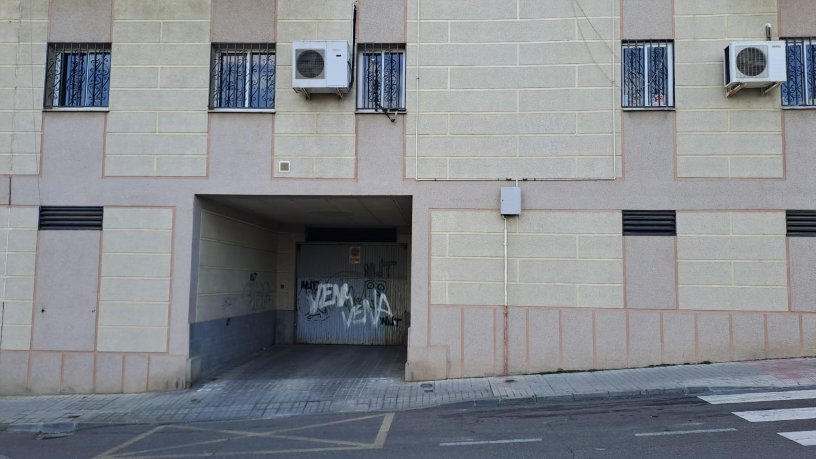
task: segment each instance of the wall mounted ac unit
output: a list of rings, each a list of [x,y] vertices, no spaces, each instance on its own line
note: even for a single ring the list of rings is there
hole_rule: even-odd
[[[762,88],[764,93],[778,86],[787,80],[786,51],[786,45],[784,41],[758,41],[756,42],[733,42],[725,50],[725,86],[727,90],[731,91],[730,95],[742,88]]]
[[[295,91],[308,96],[315,93],[335,93],[342,97],[349,89],[351,79],[350,48],[347,41],[297,41],[293,43],[292,74],[293,87]]]

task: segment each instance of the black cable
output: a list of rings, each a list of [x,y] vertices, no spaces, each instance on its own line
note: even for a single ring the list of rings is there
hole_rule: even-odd
[[[355,79],[355,73],[356,53],[357,55],[356,46],[357,17],[357,6],[356,1],[353,5],[353,18],[352,20],[353,24],[352,31],[351,64],[350,62],[351,70],[351,75],[349,84],[349,88],[353,87]]]

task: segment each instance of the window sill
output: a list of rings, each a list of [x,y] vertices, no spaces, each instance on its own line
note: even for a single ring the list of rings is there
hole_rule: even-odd
[[[784,110],[812,110],[816,109],[816,105],[802,105],[800,106],[782,106],[781,108]]]
[[[673,107],[622,107],[621,110],[629,112],[652,111],[675,111],[677,107],[671,106]]]
[[[276,113],[276,109],[258,109],[246,108],[226,109],[222,109],[209,109],[208,112],[211,113],[256,113],[272,114]]]
[[[385,111],[381,110],[361,109],[357,109],[354,114],[385,114],[383,113],[392,114],[401,114],[403,115],[407,113],[407,110],[403,109],[395,110],[391,110]]]
[[[110,111],[109,107],[53,107],[51,108],[44,108],[43,111],[46,112],[108,112]]]

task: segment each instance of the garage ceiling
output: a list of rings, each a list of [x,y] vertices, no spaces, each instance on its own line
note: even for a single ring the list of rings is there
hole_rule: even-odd
[[[366,196],[358,197],[310,196],[235,196],[210,195],[202,197],[223,205],[270,220],[284,224],[301,225],[315,227],[395,227],[411,225],[411,197],[403,196]]]

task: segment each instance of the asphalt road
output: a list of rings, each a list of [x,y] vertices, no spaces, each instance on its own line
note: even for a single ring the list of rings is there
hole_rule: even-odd
[[[0,432],[0,459],[92,457],[211,457],[354,458],[567,458],[571,457],[680,458],[694,457],[713,458],[816,458],[816,446],[804,446],[778,434],[782,432],[816,430],[816,419],[760,422],[749,422],[733,412],[779,409],[798,409],[797,416],[808,417],[816,399],[766,401],[715,405],[696,397],[678,396],[627,399],[544,402],[522,401],[457,404],[438,408],[392,413],[375,413],[289,417],[265,420],[163,425],[86,426],[69,435]]]

